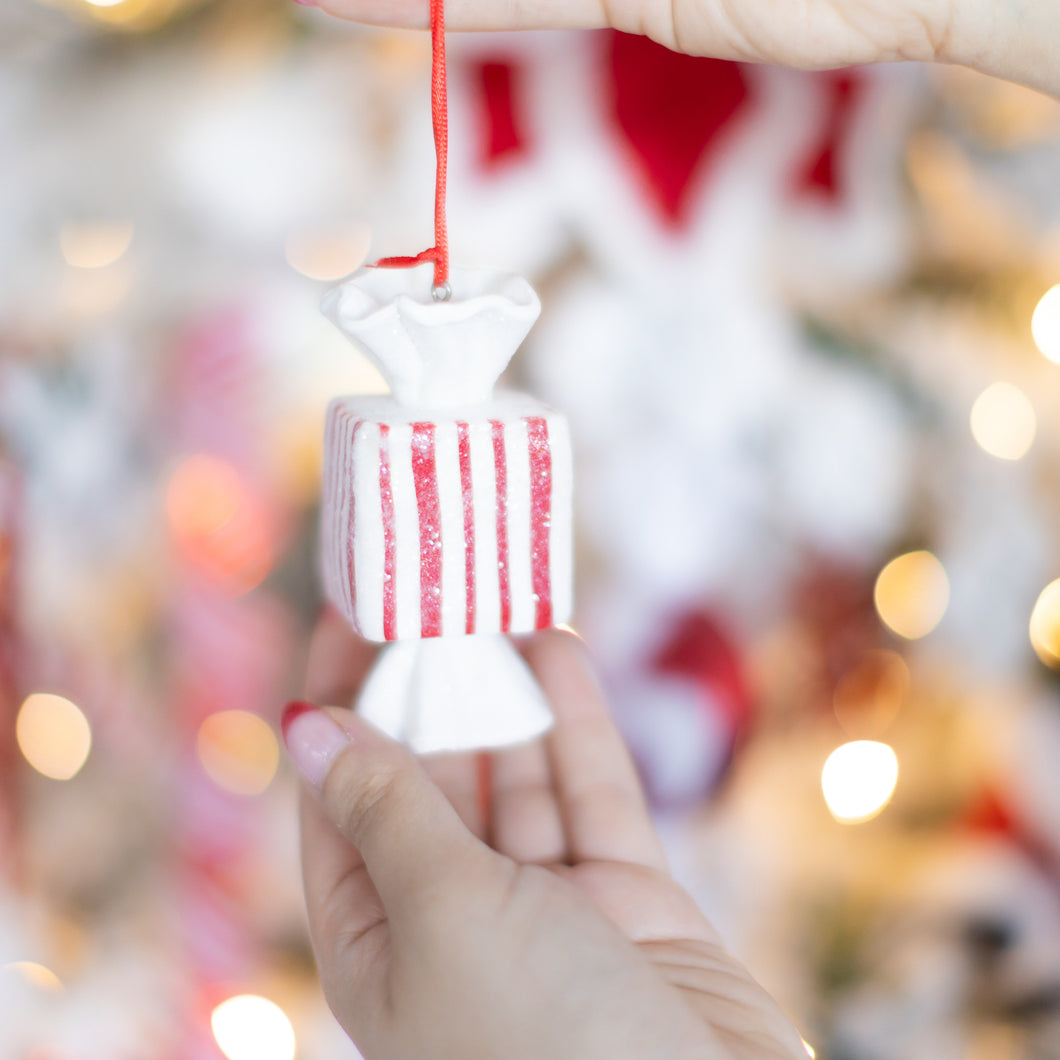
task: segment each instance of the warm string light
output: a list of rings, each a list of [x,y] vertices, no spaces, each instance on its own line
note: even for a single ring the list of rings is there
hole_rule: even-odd
[[[1019,460],[1028,452],[1036,435],[1037,421],[1033,405],[1019,388],[1008,382],[995,382],[986,388],[974,402],[970,415],[970,427],[974,439],[985,452],[1000,459],[1011,461]]]
[[[821,782],[824,798],[830,812],[837,821],[847,824],[863,823],[877,816],[890,801],[898,781],[898,761],[893,749],[886,744],[874,741],[860,740],[841,745],[829,756],[822,770]]]
[[[84,269],[103,268],[116,262],[124,255],[131,245],[134,233],[134,225],[131,220],[106,222],[68,222],[61,227],[59,237],[60,247],[64,260],[73,267]]]
[[[885,566],[877,578],[874,593],[876,609],[883,623],[894,632],[907,639],[918,639],[932,632],[945,614],[949,601],[949,584],[945,570],[937,558],[928,551],[915,551],[896,557]]]
[[[166,507],[171,527],[179,537],[200,538],[214,533],[230,523],[239,508],[241,489],[238,473],[229,463],[208,455],[196,455],[188,458],[176,468],[170,479],[166,495]]]
[[[1029,626],[1029,633],[1032,646],[1042,662],[1054,669],[1060,669],[1060,578],[1049,584],[1041,593],[1032,611]]]
[[[71,221],[62,225],[59,231],[59,249],[70,270],[63,278],[63,301],[67,311],[78,317],[93,317],[112,312],[124,299],[132,286],[132,273],[123,259],[132,242],[135,229],[133,221],[127,219],[104,221]]]
[[[1032,335],[1036,344],[1043,355],[1052,362],[1060,364],[1060,284],[1054,286],[1044,294],[1038,303],[1032,317]]]
[[[182,0],[82,0],[87,12],[100,22],[144,29],[163,24],[173,13]]]
[[[277,529],[275,519],[262,498],[248,487],[232,464],[211,455],[200,454],[187,457],[173,472],[166,491],[166,511],[173,534],[184,558],[225,589],[235,595],[248,592],[262,582],[271,568],[277,548]]]
[[[13,972],[18,975],[30,986],[47,993],[57,993],[63,990],[64,986],[60,979],[52,970],[41,964],[31,961],[12,961],[3,965],[1,970]]]
[[[293,1060],[296,1049],[296,1040],[291,1022],[280,1007],[266,998],[254,995],[238,995],[223,1002],[214,1009],[211,1018],[211,1028],[218,1045],[228,1060]]]
[[[21,706],[16,719],[16,739],[20,750],[27,762],[40,773],[52,779],[69,780],[79,772],[90,754],[92,740],[90,726],[85,716],[76,705],[64,697],[49,693],[34,693],[27,697]]]
[[[205,771],[218,786],[235,794],[251,796],[262,793],[274,778],[279,762],[279,750],[276,738],[267,723],[255,714],[239,710],[228,710],[215,713],[207,717],[199,727],[196,742],[197,755]]]
[[[337,231],[330,228],[326,230],[303,230],[290,234],[285,245],[285,258],[290,267],[307,278],[320,281],[337,281],[349,275],[364,263],[369,250],[370,236],[367,227]]]

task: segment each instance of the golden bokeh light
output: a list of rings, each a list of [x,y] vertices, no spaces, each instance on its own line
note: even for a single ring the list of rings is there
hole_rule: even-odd
[[[1038,303],[1032,317],[1032,334],[1035,342],[1042,354],[1052,362],[1060,364],[1060,284],[1057,284],[1045,293]]]
[[[61,226],[59,240],[62,254],[67,263],[75,268],[92,269],[101,268],[112,264],[124,255],[131,244],[134,233],[134,225],[131,220],[105,222],[69,222]]]
[[[211,1026],[217,1044],[229,1060],[293,1060],[296,1049],[296,1041],[292,1025],[284,1012],[273,1002],[257,995],[239,995],[224,1001],[212,1011]]]
[[[881,735],[894,720],[907,698],[910,685],[910,674],[907,664],[898,653],[888,650],[872,650],[865,653],[837,682],[833,697],[833,705],[837,720],[848,736],[859,738],[870,738]]]
[[[290,234],[285,245],[285,257],[288,264],[296,271],[310,279],[322,281],[335,281],[347,276],[363,264],[367,256],[370,243],[370,235],[367,228],[333,229],[302,231]]]
[[[85,716],[77,706],[64,697],[49,693],[33,693],[21,705],[16,721],[16,737],[19,748],[28,763],[41,774],[56,780],[69,780],[78,773],[86,761],[91,749],[91,729]]]
[[[1022,458],[1030,448],[1036,435],[1037,419],[1032,403],[1019,388],[1007,382],[997,382],[987,387],[974,402],[970,415],[970,427],[974,439],[985,452],[1000,459],[1012,461]]]
[[[230,464],[217,458],[205,455],[196,455],[188,458],[179,465],[170,478],[166,496],[166,507],[171,527],[178,536],[190,538],[204,537],[219,530],[233,519],[239,507],[242,490],[237,472]]]
[[[205,771],[216,784],[226,790],[239,795],[258,795],[266,789],[275,775],[279,762],[279,750],[277,740],[269,726],[258,715],[238,710],[215,712],[203,721],[198,731],[196,744],[198,757]]]
[[[33,987],[44,992],[55,993],[64,990],[63,984],[57,975],[44,965],[31,961],[13,961],[3,965],[3,970],[13,972],[21,977],[27,983]]]
[[[916,639],[931,633],[941,620],[949,604],[949,582],[943,566],[933,554],[927,551],[914,551],[897,557],[888,563],[877,578],[874,594],[875,605],[880,618],[889,629],[907,639]]]
[[[97,21],[129,29],[150,29],[162,24],[173,15],[175,9],[183,4],[184,0],[82,0],[87,13]]]
[[[891,799],[898,780],[898,762],[894,751],[886,744],[874,741],[858,740],[841,745],[829,756],[822,770],[821,782],[824,798],[830,812],[838,822],[850,824],[860,823],[870,820],[879,814]]]
[[[1049,584],[1041,593],[1033,609],[1029,626],[1030,640],[1035,651],[1042,662],[1054,669],[1060,669],[1060,578]]]
[[[226,591],[238,595],[249,591],[261,583],[270,572],[277,548],[277,520],[262,498],[245,484],[233,466],[215,457],[201,454],[189,457],[173,471],[166,493],[166,512],[183,557]]]

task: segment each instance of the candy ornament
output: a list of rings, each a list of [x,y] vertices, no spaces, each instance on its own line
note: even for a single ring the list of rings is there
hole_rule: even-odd
[[[569,620],[571,607],[571,451],[566,420],[526,394],[494,392],[494,384],[539,314],[539,299],[525,280],[486,271],[453,269],[446,301],[434,298],[429,264],[401,269],[365,269],[326,297],[323,310],[375,363],[391,386],[391,397],[339,397],[331,403],[327,416],[322,517],[322,563],[327,596],[362,637],[388,643],[364,687],[357,708],[367,719],[421,753],[503,746],[531,739],[547,729],[552,718],[540,689],[506,634],[527,633]]]

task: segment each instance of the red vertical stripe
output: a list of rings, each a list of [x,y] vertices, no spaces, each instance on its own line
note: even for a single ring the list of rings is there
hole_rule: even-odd
[[[507,468],[504,429],[504,424],[500,421],[491,421],[495,466],[497,539],[501,632],[509,632],[511,624],[511,599],[509,569],[508,529],[507,514]]]
[[[340,467],[347,477],[346,488],[349,492],[349,518],[346,524],[345,563],[349,589],[349,598],[355,611],[357,602],[355,568],[355,537],[354,532],[356,507],[356,497],[352,476],[348,470],[353,465],[350,457],[356,446],[356,433],[363,421],[358,420],[354,424],[349,436],[350,440],[348,446],[345,440],[345,423],[342,423],[342,445]]]
[[[469,426],[466,422],[458,422],[458,451],[463,507],[465,559],[466,615],[465,633],[472,635],[475,631],[476,605],[475,562],[475,529],[470,447]]]
[[[421,603],[421,637],[436,637],[441,635],[442,565],[442,545],[441,518],[437,480],[435,436],[436,426],[428,421],[412,424],[411,458],[419,524]]]
[[[535,629],[544,629],[552,626],[552,610],[550,588],[550,544],[552,477],[552,463],[547,421],[541,417],[528,417],[526,421],[528,434],[531,487],[531,557],[532,587],[535,600]]]
[[[396,639],[395,575],[396,558],[394,502],[391,481],[388,450],[389,426],[385,424],[380,424],[380,482],[381,510],[384,540],[383,620],[384,639],[388,641]]]

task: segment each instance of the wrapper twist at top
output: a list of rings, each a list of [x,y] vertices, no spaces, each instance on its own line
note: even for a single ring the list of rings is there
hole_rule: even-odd
[[[323,310],[377,365],[390,385],[392,397],[339,397],[330,404],[326,427],[322,521],[323,572],[327,596],[360,634],[370,640],[399,642],[384,651],[364,686],[358,708],[365,717],[421,753],[503,746],[532,738],[548,728],[551,717],[537,684],[504,634],[529,632],[569,620],[571,605],[571,451],[566,420],[525,394],[493,393],[494,384],[539,314],[539,301],[526,280],[485,271],[453,269],[451,301],[433,301],[429,265],[408,269],[365,269],[327,296]]]

